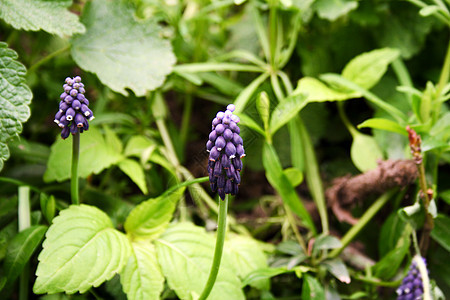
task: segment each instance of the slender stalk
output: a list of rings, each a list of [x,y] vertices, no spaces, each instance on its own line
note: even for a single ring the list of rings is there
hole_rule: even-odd
[[[431,201],[428,191],[425,175],[425,171],[424,167],[423,162],[418,165],[419,177],[419,183],[421,191],[420,192],[423,200],[423,204],[425,209],[425,221],[422,234],[420,241],[420,248],[421,252],[425,256],[428,249],[430,233],[434,226],[434,220],[432,216],[428,211],[429,205]]]
[[[381,281],[377,279],[375,279],[359,276],[353,276],[354,279],[367,283],[372,284],[376,286],[391,287],[397,287],[401,284],[401,280],[393,281],[385,282],[387,281]]]
[[[4,177],[0,177],[0,182],[4,182],[13,184],[18,186],[27,185],[27,183],[26,182],[11,178]],[[32,186],[27,186],[31,189],[30,190],[41,193],[41,190],[37,188]]]
[[[43,64],[47,62],[53,58],[69,50],[70,48],[71,47],[67,46],[63,48],[62,48],[51,53],[46,56],[34,64],[28,69],[28,73],[29,73],[33,72]]]
[[[448,83],[450,74],[450,41],[448,46],[442,70],[440,76],[437,89],[437,96],[439,97],[442,90],[447,83]]]
[[[31,223],[30,212],[30,188],[27,186],[20,186],[18,190],[18,228],[20,232],[30,227]],[[24,267],[22,274],[20,276],[20,281],[19,300],[28,300],[29,271],[29,264],[27,263]]]
[[[167,155],[168,157],[176,168],[176,172],[178,175],[180,164],[178,158],[176,154],[175,149],[172,142],[168,131],[164,121],[163,119],[156,119],[156,124],[161,135],[161,137],[166,148],[168,150]]]
[[[307,249],[306,244],[303,239],[299,231],[296,223],[295,218],[290,208],[283,202],[284,206],[284,207],[288,221],[293,231],[297,241],[302,248],[304,252],[304,253],[308,253]]]
[[[386,203],[390,198],[393,194],[393,190],[384,194],[377,199],[367,210],[357,223],[347,232],[341,240],[342,246],[335,249],[330,252],[329,257],[332,258],[338,256],[348,245],[360,232],[375,215]]]
[[[80,134],[78,131],[76,134],[72,135],[73,137],[72,159],[71,176],[71,193],[72,203],[76,205],[80,205],[79,198],[78,176],[79,151],[80,143]]]
[[[215,283],[220,266],[222,256],[226,230],[226,222],[228,203],[228,194],[226,194],[225,200],[219,200],[219,207],[218,226],[216,242],[213,261],[210,272],[208,280],[203,291],[200,296],[199,300],[205,300],[209,295]]]
[[[190,92],[186,97],[185,102],[183,113],[181,126],[180,133],[181,144],[185,147],[187,140],[187,139],[189,132],[189,128],[191,127],[190,120],[191,122],[192,106],[193,102],[192,95]]]

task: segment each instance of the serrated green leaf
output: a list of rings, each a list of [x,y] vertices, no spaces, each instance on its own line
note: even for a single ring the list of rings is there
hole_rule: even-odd
[[[35,294],[64,292],[71,294],[78,292],[83,293],[93,286],[97,287],[105,281],[110,279],[124,267],[129,257],[131,249],[130,243],[124,234],[114,229],[111,221],[107,215],[96,207],[85,205],[73,205],[62,211],[60,215],[53,219],[53,223],[47,232],[42,251],[38,258],[39,262],[36,273],[37,277],[33,290]]]
[[[133,17],[134,12],[131,6],[122,1],[98,0],[86,3],[81,20],[87,28],[86,34],[75,36],[72,41],[72,55],[77,64],[82,68],[96,74],[102,82],[113,90],[124,95],[128,95],[127,88],[131,89],[137,96],[144,96],[147,92],[155,89],[162,85],[167,75],[171,73],[175,58],[169,41],[162,39],[160,35],[161,28],[152,20],[139,22]]]
[[[25,77],[26,69],[21,63],[17,61],[18,56],[16,52],[8,48],[6,43],[0,42],[0,172],[3,167],[4,162],[8,159],[10,154],[7,145],[7,141],[14,136],[22,132],[22,124],[28,120],[30,113],[29,105],[31,101],[32,97],[31,91],[25,82]],[[0,6],[0,14],[3,12]]]
[[[323,287],[317,279],[310,275],[306,273],[303,276],[303,282],[301,299],[308,300],[321,300],[325,299],[325,293]]]
[[[450,252],[450,218],[447,216],[442,214],[438,214],[438,215],[434,220],[434,227],[431,233],[432,238],[436,241],[444,248],[448,251]]]
[[[131,211],[124,224],[125,229],[128,235],[133,239],[148,239],[152,240],[158,238],[161,234],[165,230],[171,219],[177,203],[184,193],[186,187],[183,187],[178,189],[174,192],[165,196],[161,196],[157,198],[148,200],[143,202],[137,206]]]
[[[372,118],[360,123],[357,127],[358,129],[363,128],[371,128],[384,130],[397,133],[408,136],[406,129],[400,125],[398,123],[391,120],[380,118]]]
[[[316,232],[314,224],[309,214],[298,195],[286,176],[283,172],[279,159],[272,145],[265,143],[263,150],[263,164],[266,171],[266,176],[269,182],[276,190],[280,195],[282,199],[294,213],[300,217],[305,226],[312,230],[314,233]]]
[[[49,33],[61,36],[70,36],[76,33],[81,33],[85,32],[85,28],[83,24],[80,23],[76,14],[70,12],[68,9],[72,4],[72,0],[54,0],[50,1],[46,0],[0,0],[0,17],[15,28],[30,31],[36,31],[43,30]]]
[[[200,295],[207,281],[213,257],[214,247],[214,240],[213,236],[206,233],[203,228],[197,227],[190,223],[180,223],[169,226],[165,233],[161,237],[155,241],[158,259],[169,286],[174,290],[179,298],[185,300],[191,300]],[[232,300],[246,299],[241,288],[241,283],[234,271],[228,256],[224,253],[216,281],[208,299],[221,300]]]
[[[383,48],[361,54],[352,59],[345,67],[342,72],[342,77],[343,77],[353,82],[363,88],[368,89],[372,88],[381,78],[385,73],[389,64],[399,57],[400,53],[398,50],[389,48]]]
[[[47,229],[47,226],[39,225],[41,226],[33,226],[26,229],[20,232],[9,242],[4,262],[4,275],[7,276],[7,284],[9,285],[13,284],[16,279],[22,272],[24,267],[34,252],[40,244],[42,240]]]
[[[354,164],[361,172],[364,172],[373,169],[377,168],[377,161],[383,158],[383,155],[377,143],[373,137],[360,133],[356,133],[353,138],[353,142],[351,148],[351,157]]]
[[[79,170],[78,175],[83,178],[86,177],[92,173],[98,174],[103,170],[114,164],[116,164],[123,159],[123,156],[107,143],[99,130],[92,126],[89,130],[80,135],[80,143]],[[50,156],[47,165],[47,169],[44,175],[44,181],[50,182],[55,180],[59,182],[70,178],[71,165],[72,159],[72,138],[70,137],[66,140],[58,139],[52,146]]]
[[[127,264],[120,274],[120,281],[126,294],[128,299],[133,300],[155,300],[160,299],[160,294],[164,287],[164,277],[157,260],[155,246],[148,241],[141,242],[132,242],[132,253],[129,258]]]
[[[236,269],[236,273],[241,279],[245,278],[253,271],[260,269],[267,268],[267,259],[256,241],[248,237],[236,235],[233,235],[227,239],[224,246],[225,251],[228,253],[231,260],[232,266]],[[248,284],[260,290],[270,290],[270,282],[267,277],[259,280],[254,280]]]
[[[292,270],[288,270],[288,269],[284,267],[280,267],[278,268],[264,268],[256,270],[250,273],[243,279],[242,286],[244,287],[248,285],[252,285],[255,282],[272,278],[273,277],[281,274],[290,273],[294,271]]]
[[[311,77],[304,77],[298,81],[297,89],[294,91],[305,94],[308,102],[313,102],[336,101],[341,101],[361,96],[357,93],[346,93],[334,90],[319,80]]]
[[[319,17],[328,20],[333,21],[355,9],[358,7],[358,2],[353,0],[316,0],[313,5],[316,10]]]
[[[296,94],[288,97],[278,104],[272,113],[269,127],[272,135],[279,129],[288,122],[299,113],[302,108],[307,104],[306,96],[302,94]]]
[[[134,160],[130,159],[124,159],[118,163],[118,167],[139,187],[143,194],[147,194],[148,192],[147,185],[145,180],[145,176],[143,168],[139,163]]]

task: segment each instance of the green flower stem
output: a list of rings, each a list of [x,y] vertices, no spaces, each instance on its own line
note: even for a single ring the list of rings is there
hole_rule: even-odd
[[[419,181],[420,189],[419,193],[422,193],[423,204],[425,209],[425,221],[422,234],[420,241],[420,247],[421,253],[425,256],[428,249],[429,241],[430,234],[434,226],[434,221],[433,217],[428,210],[431,200],[427,192],[428,191],[424,166],[423,162],[418,165]]]
[[[67,46],[63,48],[62,48],[51,53],[40,60],[34,64],[28,69],[28,73],[32,73],[33,72],[39,67],[43,64],[47,62],[53,58],[69,50],[70,48],[71,47]]]
[[[30,227],[31,223],[30,212],[30,188],[27,186],[20,186],[18,189],[18,228],[20,232]],[[24,300],[28,299],[29,272],[29,264],[27,263],[24,267],[22,274],[20,276],[20,281],[19,300]]]
[[[354,279],[367,283],[372,284],[376,286],[389,287],[398,287],[401,283],[402,280],[391,281],[387,282],[385,281],[381,281],[377,279],[375,279],[359,276],[353,276]]]
[[[71,193],[72,203],[76,205],[80,204],[79,200],[78,173],[79,154],[80,140],[80,134],[79,132],[73,135],[72,161],[71,172]]]
[[[357,224],[354,225],[344,236],[341,240],[342,245],[338,248],[334,249],[330,252],[329,257],[332,258],[338,256],[348,245],[360,232],[375,215],[386,203],[391,197],[394,193],[394,191],[389,191],[378,198],[368,209],[360,219]]]
[[[223,201],[219,199],[219,206],[218,227],[213,261],[210,272],[208,280],[203,291],[200,296],[199,300],[205,300],[209,295],[215,283],[220,266],[223,251],[223,247],[225,239],[226,227],[226,222],[228,203],[228,195],[227,193]]]

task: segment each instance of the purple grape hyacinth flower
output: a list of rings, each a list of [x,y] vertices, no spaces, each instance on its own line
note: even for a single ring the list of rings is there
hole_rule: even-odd
[[[73,78],[67,77],[63,86],[64,91],[60,96],[60,100],[59,109],[55,116],[54,121],[61,129],[62,127],[61,138],[66,139],[70,133],[75,134],[79,132],[81,133],[89,129],[89,121],[93,120],[94,116],[92,112],[88,107],[89,103],[88,99],[84,96],[85,90],[80,75]]]
[[[416,262],[414,259],[407,274],[404,278],[400,286],[396,291],[397,295],[398,295],[397,300],[419,300],[423,298],[423,294],[424,290],[421,275]],[[426,261],[424,257],[422,259],[426,266]]]
[[[239,136],[240,130],[237,124],[240,121],[238,116],[232,114],[236,106],[229,104],[225,112],[219,111],[212,122],[212,129],[206,147],[209,154],[208,170],[211,188],[213,192],[217,191],[221,199],[224,200],[226,194],[236,195],[241,181],[240,172],[242,168],[242,159],[245,155],[242,138]]]

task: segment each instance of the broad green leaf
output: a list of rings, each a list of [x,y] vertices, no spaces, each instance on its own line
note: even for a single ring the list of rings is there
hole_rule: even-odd
[[[299,185],[303,180],[303,173],[298,169],[294,167],[290,168],[288,168],[284,170],[283,171],[286,176],[290,182],[293,187],[295,187]]]
[[[160,238],[154,241],[157,252],[158,260],[164,275],[170,288],[174,290],[179,298],[185,300],[196,299],[201,293],[207,281],[213,257],[214,247],[214,240],[213,236],[206,233],[203,228],[198,227],[190,223],[180,223],[169,226],[168,228]],[[228,256],[224,252],[216,281],[208,299],[221,300],[234,300],[245,299],[240,282]]]
[[[157,260],[155,246],[148,241],[144,241],[140,242],[132,242],[132,253],[130,256],[126,265],[120,274],[120,280],[128,299],[133,300],[156,300],[160,299],[160,294],[164,287],[164,277]]]
[[[281,164],[273,146],[265,142],[263,150],[263,164],[266,171],[266,176],[269,182],[276,190],[280,195],[282,199],[294,213],[300,217],[305,226],[312,230],[315,234],[315,227],[310,215],[303,204],[297,193],[284,173],[282,169]]]
[[[356,93],[346,93],[334,90],[319,80],[311,77],[304,77],[299,80],[297,87],[295,91],[305,94],[308,102],[313,102],[336,101],[340,101],[349,99],[361,96]]]
[[[403,235],[403,236],[398,242],[395,248],[387,253],[387,254],[372,267],[373,271],[375,277],[381,278],[386,280],[391,278],[395,275],[403,260],[406,255],[409,251],[410,241],[408,233]]]
[[[269,127],[272,135],[279,129],[288,122],[299,113],[302,108],[307,104],[306,96],[302,94],[297,94],[292,96],[288,97],[278,104],[272,113]]]
[[[423,224],[425,215],[424,208],[416,201],[413,205],[407,206],[398,210],[397,213],[398,215],[403,221],[408,223],[415,229],[421,228]]]
[[[43,30],[49,33],[58,35],[62,37],[85,32],[85,27],[80,23],[76,14],[70,12],[68,9],[72,4],[72,0],[54,0],[50,1],[46,0],[0,0],[0,17],[15,28],[30,31],[36,31]]]
[[[316,239],[313,246],[314,251],[332,249],[338,248],[342,246],[342,244],[339,239],[333,236],[320,234]]]
[[[124,159],[118,163],[118,167],[139,187],[143,194],[147,194],[148,192],[147,185],[145,180],[145,176],[143,168],[139,163],[134,160],[130,159]]]
[[[381,228],[379,240],[378,245],[379,252],[381,257],[385,256],[390,250],[394,249],[404,232],[406,223],[400,218],[396,212],[394,212],[388,217]]]
[[[144,136],[132,136],[128,142],[125,148],[124,155],[128,157],[129,156],[135,156],[141,159],[141,163],[146,163],[152,155],[155,150],[156,150],[156,146],[155,142],[148,138]]]
[[[17,61],[18,56],[16,52],[8,48],[6,43],[0,42],[0,172],[3,167],[4,162],[9,158],[10,154],[7,145],[8,140],[22,132],[22,124],[28,120],[30,113],[29,105],[31,101],[32,97],[31,91],[25,82],[26,69],[21,63]],[[0,14],[3,13],[0,6]]]
[[[260,127],[252,118],[247,115],[243,113],[238,113],[237,115],[239,116],[240,120],[240,121],[239,125],[242,125],[252,129],[264,136],[265,136],[265,132],[263,128]]]
[[[237,274],[241,279],[245,278],[253,271],[258,269],[267,268],[267,259],[256,241],[248,237],[236,235],[233,235],[227,239],[224,246],[225,251],[228,253],[231,260],[232,265],[235,269]],[[248,283],[252,286],[261,290],[270,290],[270,281],[266,278]]]
[[[439,192],[438,196],[442,199],[449,205],[450,205],[450,190],[444,190],[446,191]]]
[[[340,281],[344,283],[349,284],[351,281],[349,273],[346,266],[341,259],[337,258],[331,260],[327,260],[323,263],[327,270]]]
[[[434,220],[434,227],[431,233],[432,238],[436,241],[444,248],[448,251],[450,252],[450,218],[447,216],[442,214],[438,214],[438,215]]]
[[[377,167],[377,160],[382,159],[383,155],[378,145],[373,137],[360,133],[356,133],[353,138],[353,142],[351,148],[351,157],[354,164],[361,172],[364,172],[373,169]]]
[[[143,202],[137,206],[131,211],[124,224],[125,229],[128,235],[133,239],[150,239],[152,240],[158,238],[161,234],[165,230],[171,219],[177,203],[183,195],[185,189],[184,187],[178,189],[174,192],[165,196],[161,196],[157,198],[148,200]]]
[[[105,138],[106,143],[111,147],[115,149],[116,152],[121,153],[122,153],[123,147],[123,145],[121,141],[114,131],[112,130],[107,126],[103,126]]]
[[[41,210],[47,222],[51,224],[53,217],[54,219],[56,205],[54,195],[48,196],[42,192],[40,195],[40,202]]]
[[[343,77],[351,81],[365,89],[371,89],[381,78],[385,73],[389,64],[399,57],[400,53],[397,49],[383,48],[364,53],[355,57],[347,64],[342,72],[342,77]]]
[[[363,128],[371,128],[384,130],[393,132],[408,136],[407,135],[407,133],[406,128],[391,120],[380,118],[372,118],[363,122],[357,126],[358,129]]]
[[[96,74],[102,82],[113,90],[124,95],[128,95],[127,88],[131,89],[137,96],[144,96],[147,92],[155,89],[162,85],[166,76],[172,72],[172,67],[175,62],[175,58],[170,42],[161,38],[161,28],[153,21],[137,21],[134,17],[134,12],[131,6],[122,1],[100,0],[95,0],[86,4],[81,20],[87,28],[86,34],[75,36],[72,41],[72,55],[77,64],[82,68]]]
[[[110,145],[106,141],[98,129],[93,126],[86,132],[85,132],[80,135],[80,145],[79,170],[78,175],[83,178],[86,177],[92,173],[98,174],[103,170],[114,164],[116,164],[123,159],[123,156]],[[47,165],[47,169],[44,175],[44,181],[49,182],[56,180],[56,181],[60,182],[70,178],[71,165],[72,159],[72,144],[73,140],[70,136],[67,140],[58,139],[52,146],[50,156]]]
[[[78,292],[83,293],[89,290],[92,286],[97,287],[105,281],[110,279],[124,267],[129,257],[131,249],[129,241],[124,234],[114,229],[111,221],[107,215],[96,207],[85,205],[73,205],[63,211],[55,218],[47,233],[43,245],[43,249],[38,258],[39,262],[36,273],[37,277],[33,290],[35,294],[64,292],[71,294]]]
[[[336,20],[336,19],[347,14],[358,7],[358,2],[353,0],[316,0],[313,5],[317,12],[320,18],[325,19],[332,21]]]
[[[24,267],[34,252],[40,244],[42,240],[47,229],[47,226],[39,225],[41,226],[33,226],[26,229],[20,232],[9,242],[4,262],[4,275],[7,276],[7,280],[9,285],[13,284],[16,279],[22,272]]]
[[[243,288],[244,287],[248,285],[253,285],[253,283],[263,281],[261,280],[266,280],[278,275],[293,272],[293,270],[289,270],[284,267],[274,268],[267,267],[267,268],[258,269],[248,274],[244,279],[242,283]]]
[[[321,300],[325,299],[325,293],[323,287],[317,279],[307,273],[303,275],[303,279],[302,292],[301,299],[306,300]]]
[[[260,117],[263,122],[265,131],[269,128],[270,108],[270,101],[268,96],[266,92],[262,91],[257,98],[256,103],[256,107],[258,111]]]

